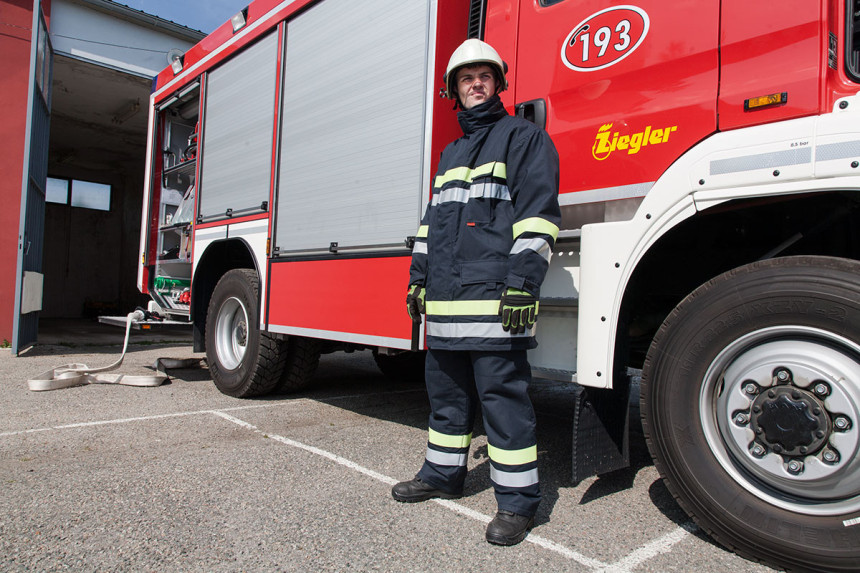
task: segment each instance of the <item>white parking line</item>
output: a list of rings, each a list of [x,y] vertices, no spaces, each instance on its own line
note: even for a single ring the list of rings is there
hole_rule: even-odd
[[[241,406],[226,408],[191,411],[118,419],[68,424],[49,427],[12,431],[0,432],[0,437],[12,436],[58,430],[128,423],[133,422],[154,420],[214,413],[217,411],[222,412],[229,412],[258,409],[280,407],[297,404],[308,401],[325,403],[329,401],[349,400],[361,397],[372,397],[376,395],[385,395],[414,392],[418,390],[400,390],[376,394],[362,394],[346,395],[323,398],[294,400],[272,403]]]
[[[249,430],[288,446],[294,447],[325,458],[390,486],[395,484],[398,480],[364,467],[350,460],[324,450],[282,436],[265,433],[255,426],[227,413],[299,404],[305,399],[284,402],[182,412],[99,421],[68,424],[49,427],[14,431],[0,432],[0,437],[7,437],[59,430],[94,427],[200,415],[214,415]],[[648,560],[658,555],[670,552],[674,546],[696,530],[696,525],[688,523],[653,541],[638,548],[617,562],[610,564],[586,556],[569,548],[545,538],[529,533],[525,541],[554,552],[580,564],[598,573],[628,573]],[[450,500],[434,499],[432,501],[448,509],[485,524],[491,522],[491,517]],[[349,395],[313,400],[319,402],[333,401],[352,398]]]
[[[688,533],[687,529],[680,527],[678,529],[636,550],[621,560],[611,565],[589,557],[550,540],[530,533],[524,540],[528,542],[559,554],[589,568],[601,573],[626,573],[651,558],[660,554],[669,552],[674,545],[686,537]],[[276,441],[328,459],[336,463],[361,473],[390,486],[394,485],[398,480],[364,467],[350,460],[313,446],[307,445],[285,437],[264,432],[254,425],[221,411],[213,411],[212,413],[242,427]],[[460,514],[485,524],[489,523],[492,518],[451,500],[433,499],[432,501]]]
[[[347,459],[321,449],[298,442],[282,436],[262,432],[257,427],[223,412],[213,411],[212,413],[257,433],[266,435],[270,439],[277,441],[284,444],[304,450],[316,455],[323,457],[389,485],[393,485],[398,482],[392,478],[363,467]]]
[[[685,523],[676,529],[653,541],[635,550],[624,558],[602,570],[598,573],[622,573],[630,571],[648,560],[658,555],[671,552],[673,546],[684,539],[691,533],[697,530],[697,526],[692,523]]]
[[[192,411],[128,418],[88,422],[68,424],[49,427],[14,431],[9,431],[0,433],[0,437],[14,436],[48,431],[90,427],[106,425],[123,424],[134,422],[164,419],[214,413],[214,410],[200,410],[198,411]],[[220,409],[220,411],[236,411],[263,408],[276,407],[282,404],[264,404],[262,405],[255,405]]]

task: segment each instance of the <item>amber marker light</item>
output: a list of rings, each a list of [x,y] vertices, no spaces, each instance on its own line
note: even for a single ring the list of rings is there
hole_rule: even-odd
[[[744,110],[747,111],[780,105],[787,103],[787,92],[771,94],[748,99],[744,100]]]

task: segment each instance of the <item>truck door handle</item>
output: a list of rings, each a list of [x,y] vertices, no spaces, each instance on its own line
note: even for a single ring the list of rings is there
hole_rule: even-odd
[[[544,99],[537,99],[525,102],[515,105],[515,111],[517,116],[525,119],[535,124],[542,129],[546,129],[546,103]]]

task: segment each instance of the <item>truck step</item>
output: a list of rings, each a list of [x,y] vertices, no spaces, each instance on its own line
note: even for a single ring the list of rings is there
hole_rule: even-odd
[[[192,323],[190,321],[166,319],[164,320],[155,320],[133,321],[131,327],[134,330],[157,330],[165,328],[173,328],[190,327]],[[101,323],[125,328],[127,323],[127,316],[99,316],[97,320]]]

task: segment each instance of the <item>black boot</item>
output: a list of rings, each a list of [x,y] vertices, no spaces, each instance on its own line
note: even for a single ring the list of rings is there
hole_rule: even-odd
[[[515,545],[521,542],[525,537],[527,533],[534,525],[534,517],[529,517],[521,515],[505,510],[500,509],[493,520],[489,524],[486,531],[486,540],[492,544],[508,546]]]
[[[461,497],[462,494],[454,494],[443,491],[423,482],[417,475],[414,479],[398,483],[392,487],[392,496],[398,501],[411,503],[423,501],[433,498],[454,499]]]

